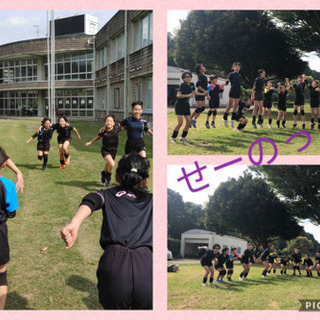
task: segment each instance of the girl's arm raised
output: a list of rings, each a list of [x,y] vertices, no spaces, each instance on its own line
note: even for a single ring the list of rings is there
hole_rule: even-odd
[[[99,140],[100,139],[102,138],[99,136],[98,136],[96,137],[90,141],[86,143],[86,145],[87,147],[91,145],[93,143]]]

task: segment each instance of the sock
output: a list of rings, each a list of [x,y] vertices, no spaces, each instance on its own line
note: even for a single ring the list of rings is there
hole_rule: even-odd
[[[241,271],[240,277],[242,278],[244,275],[243,271],[242,273]]]
[[[248,274],[249,273],[245,273],[244,276],[244,278],[246,278]]]
[[[286,120],[282,121],[282,125],[285,125],[286,121],[284,121]]]
[[[110,182],[111,181],[111,177],[112,173],[106,172],[105,171],[105,176],[107,181]]]
[[[226,120],[227,120],[228,114],[226,111],[223,116],[223,119]]]
[[[256,121],[256,116],[253,116],[252,121],[253,125]]]
[[[214,124],[215,122],[213,119],[211,123]]]
[[[280,271],[281,275],[283,274],[283,270]]]
[[[318,123],[319,125],[320,123],[320,118],[317,119]]]
[[[271,126],[272,120],[272,119],[269,119],[269,123]]]
[[[246,126],[240,123],[239,124],[237,128],[240,130],[244,128]]]
[[[65,161],[60,159],[60,163],[61,165],[65,164]]]
[[[207,277],[204,277],[203,279],[203,283],[206,283],[207,281]]]
[[[313,277],[312,271],[310,270],[309,272],[311,277]]]
[[[320,271],[317,272],[318,276],[320,276]]]
[[[44,155],[43,167],[44,166],[46,166],[48,161],[48,155]]]
[[[67,159],[69,156],[69,154],[64,154],[64,157]]]
[[[258,123],[262,124],[263,122],[262,115],[258,115]]]
[[[297,267],[297,269],[300,275],[301,275],[300,267]]]
[[[178,134],[178,133],[179,132],[174,130],[172,136],[172,138],[176,138]]]
[[[276,272],[275,268],[273,271],[273,274],[277,273]]]
[[[277,126],[280,126],[280,120],[277,120],[276,122]]]
[[[212,283],[213,283],[213,278],[210,278],[209,282]]]
[[[288,271],[284,270],[284,274],[288,273],[286,272]]]
[[[310,275],[308,270],[306,271],[307,273],[307,277],[311,276]]]
[[[311,118],[311,122],[313,125],[314,121],[314,118]]]
[[[236,113],[234,112],[232,112],[232,115],[231,120],[235,120],[236,116]]]
[[[183,131],[181,137],[185,138],[187,136],[188,132],[189,131]]]

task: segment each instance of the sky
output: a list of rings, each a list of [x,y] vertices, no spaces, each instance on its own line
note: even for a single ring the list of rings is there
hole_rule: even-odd
[[[0,10],[0,45],[18,41],[46,37],[47,31],[47,10],[22,10],[18,11],[10,10]],[[94,16],[98,18],[98,30],[100,30],[112,17],[117,11],[115,10],[87,10],[83,11],[79,10],[55,10],[54,13],[55,18],[71,16],[82,13],[86,13]],[[52,15],[49,11],[49,17]]]
[[[176,180],[183,176],[181,169],[184,168],[187,174],[195,170],[195,165],[187,165],[183,166],[175,165],[168,166],[167,179],[167,187],[179,193],[183,198],[184,202],[191,202],[203,205],[208,201],[209,196],[213,195],[213,194],[221,182],[225,182],[230,178],[237,178],[242,175],[244,171],[248,169],[248,166],[238,165],[234,165],[215,171],[214,169],[215,165],[209,165],[204,169],[202,171],[203,177],[203,181],[195,182],[199,177],[199,175],[190,176],[190,182],[192,189],[200,188],[209,185],[209,186],[197,192],[191,192],[189,189],[185,180],[179,182]],[[313,234],[316,240],[320,243],[320,226],[315,226],[308,220],[302,220],[300,223],[304,228],[306,232]],[[203,167],[203,163],[199,163],[199,167]]]
[[[168,13],[167,18],[168,16],[167,24],[167,28],[168,32],[174,33],[174,31],[178,29],[180,25],[180,20],[184,20],[187,16],[190,11],[191,10],[169,10]],[[302,59],[309,62],[309,67],[313,70],[320,72],[320,58],[314,53],[310,53],[303,56]]]

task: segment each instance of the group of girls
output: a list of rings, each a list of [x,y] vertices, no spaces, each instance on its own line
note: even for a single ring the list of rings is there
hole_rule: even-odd
[[[118,147],[118,133],[127,129],[127,140],[125,148],[125,155],[136,151],[141,157],[146,157],[146,150],[143,138],[144,132],[148,133],[152,135],[152,131],[148,128],[146,119],[142,118],[143,108],[143,101],[137,101],[132,103],[132,116],[121,121],[120,125],[116,125],[114,115],[107,115],[104,120],[104,125],[100,130],[95,138],[85,144],[88,146],[102,138],[102,144],[101,153],[105,163],[104,170],[101,171],[101,180],[107,188],[111,186],[111,177],[115,164],[115,160]],[[80,135],[76,128],[68,123],[66,117],[59,117],[57,124],[52,124],[50,118],[44,118],[39,129],[27,142],[28,143],[32,140],[37,137],[38,141],[37,147],[39,160],[43,160],[42,171],[47,169],[48,155],[50,148],[50,142],[53,133],[56,129],[59,135],[57,136],[60,159],[60,169],[64,169],[66,165],[70,163],[70,157],[68,149],[71,141],[71,131],[75,132],[79,140],[81,139]]]
[[[226,83],[218,84],[218,76],[211,76],[209,83],[205,75],[206,69],[202,64],[197,64],[195,69],[198,79],[195,86],[192,81],[192,74],[188,71],[183,72],[181,77],[183,81],[180,86],[177,93],[177,100],[175,104],[175,112],[177,119],[177,124],[170,139],[171,142],[176,143],[179,129],[183,126],[183,116],[186,122],[179,140],[182,142],[187,142],[186,138],[189,128],[193,127],[197,128],[197,120],[201,114],[205,109],[205,99],[209,99],[209,109],[206,120],[205,125],[207,129],[215,128],[215,121],[220,102],[220,94],[224,91],[224,87],[230,83],[231,87],[229,93],[228,103],[223,116],[223,122],[224,126],[228,127],[228,117],[230,109],[232,108],[232,113],[230,122],[231,128],[235,126],[234,121],[239,122],[238,126],[233,130],[237,132],[243,131],[248,121],[243,114],[248,111],[253,101],[252,120],[252,127],[256,129],[257,125],[262,128],[265,115],[268,114],[268,128],[271,129],[272,119],[272,94],[278,93],[278,108],[277,127],[280,128],[280,120],[283,128],[285,128],[287,111],[287,94],[290,89],[295,89],[295,96],[293,118],[293,128],[297,128],[297,121],[298,107],[300,109],[302,124],[302,129],[305,129],[304,92],[306,84],[310,90],[311,122],[311,130],[315,127],[315,118],[317,118],[318,124],[318,129],[320,129],[320,111],[319,104],[320,88],[316,79],[310,84],[306,81],[306,76],[302,75],[297,78],[297,83],[290,85],[288,77],[285,80],[286,84],[284,85],[279,82],[275,88],[271,80],[265,85],[266,70],[262,69],[258,69],[258,75],[254,82],[251,97],[247,97],[240,101],[242,81],[240,71],[242,65],[238,62],[234,62],[232,66],[232,71],[228,74]],[[195,95],[196,104],[196,108],[191,115],[189,99]],[[209,122],[212,115],[211,125]]]
[[[277,251],[271,242],[265,250],[264,250],[261,244],[258,244],[255,249],[252,243],[248,243],[247,248],[241,256],[237,255],[237,248],[232,248],[230,253],[228,248],[223,248],[220,254],[220,244],[214,244],[212,250],[205,246],[198,247],[198,250],[205,250],[200,262],[202,267],[205,269],[205,274],[203,278],[202,285],[206,287],[209,274],[209,285],[214,286],[214,268],[218,271],[218,276],[215,282],[218,283],[224,283],[223,279],[227,274],[226,281],[232,281],[233,267],[233,261],[239,260],[243,268],[238,280],[245,280],[249,273],[252,264],[257,263],[263,263],[264,268],[260,277],[265,277],[271,274],[276,275],[276,267],[280,260],[281,269],[279,274],[286,275],[287,273],[287,266],[290,262],[288,256],[280,258]],[[301,269],[302,265],[306,268],[307,277],[312,277],[312,270],[314,267],[317,271],[318,277],[320,277],[320,251],[316,252],[315,262],[313,262],[309,255],[305,255],[304,263],[302,264],[302,255],[297,247],[292,255],[293,275],[296,275],[296,269],[301,277]]]

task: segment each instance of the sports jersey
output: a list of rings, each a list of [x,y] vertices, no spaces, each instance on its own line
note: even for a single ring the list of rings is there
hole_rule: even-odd
[[[190,83],[190,85],[188,85],[184,82],[182,83],[181,83],[179,88],[178,91],[179,92],[181,92],[181,94],[186,95],[192,93],[194,90],[195,92],[195,86],[193,82]],[[184,97],[186,98],[177,98],[176,103],[179,107],[179,105],[185,105],[183,104],[188,103],[190,98],[188,97]]]
[[[251,107],[249,106],[245,106],[247,105],[243,102],[241,101],[240,100],[239,105],[237,112],[237,115],[239,118],[244,116],[244,115],[248,110]]]
[[[240,89],[241,85],[242,78],[240,73],[232,72],[228,74],[227,79],[230,81],[231,85],[231,89],[229,90],[236,89]]]
[[[209,107],[215,108],[214,107],[219,104],[219,100],[220,100],[219,94],[223,92],[225,90],[219,85],[221,84],[217,84],[213,86],[212,84],[209,84],[208,87],[209,96],[212,98],[209,100]]]
[[[264,250],[259,250],[257,247],[254,251],[253,249],[253,255],[257,258],[259,258],[261,255],[263,251]]]
[[[300,253],[295,254],[297,253],[293,253],[292,256],[294,263],[298,263],[302,261],[301,257],[301,253],[299,252]]]
[[[282,265],[286,266],[288,262],[288,260],[283,258],[282,258],[280,262]]]
[[[313,265],[313,262],[311,258],[307,258],[309,259],[305,259],[303,264],[304,266],[307,265],[309,267]]]
[[[63,142],[71,139],[71,131],[73,131],[73,126],[69,125],[70,126],[61,127],[58,122],[57,124],[53,124],[52,127],[53,131],[56,130],[57,130],[58,136],[57,138],[58,142]]]
[[[247,248],[244,252],[244,253],[241,259],[241,263],[243,263],[248,264],[250,259],[252,258],[252,253],[253,255],[252,251],[251,251],[248,249]]]
[[[133,117],[129,117],[120,122],[121,126],[126,127],[127,133],[127,138],[130,139],[138,139],[143,138],[144,132],[147,132],[149,129],[147,125],[147,120],[146,120],[141,117],[137,119]]]
[[[46,128],[42,128],[40,132],[36,132],[32,137],[33,139],[37,137],[39,142],[43,144],[48,144],[50,141],[51,140],[54,129],[51,127],[47,130],[44,129]]]
[[[216,254],[214,254],[212,249],[207,248],[206,250],[205,248],[205,253],[202,258],[204,260],[213,262],[212,261],[213,259],[217,257],[220,253],[219,252]]]
[[[274,263],[274,261],[278,256],[278,254],[270,253],[268,259],[269,263]]]
[[[319,107],[319,94],[320,92],[315,90],[320,87],[316,86],[315,88],[311,86],[309,87],[310,91],[310,105],[312,108],[316,108]]]
[[[254,82],[255,90],[256,91],[261,91],[262,93],[264,86],[264,81],[265,83],[264,79],[262,79],[259,77],[257,77]]]
[[[294,104],[297,105],[303,105],[304,103],[304,94],[305,82],[301,83],[299,83],[293,84],[293,88],[295,89],[295,99]]]
[[[4,186],[6,191],[6,200],[5,198],[6,204],[6,209],[8,212],[12,212],[16,211],[19,207],[18,202],[16,188],[14,182],[2,176],[0,176],[0,179]],[[2,199],[0,199],[0,202],[4,200]]]
[[[222,253],[218,255],[217,258],[218,259],[217,268],[222,268],[224,263],[228,261],[229,261],[229,255],[224,256]]]
[[[266,261],[268,259],[270,252],[270,251],[271,250],[267,249],[265,250],[264,250],[261,256],[261,261]]]
[[[278,93],[279,97],[278,103],[278,107],[286,107],[286,100],[288,92],[286,89],[284,92],[280,92]]]
[[[208,85],[208,81],[206,76],[202,74],[199,75],[198,76],[198,80],[196,84],[196,86],[198,90],[198,92],[202,93],[205,92],[201,90],[197,87],[201,86],[205,91]]]
[[[315,262],[316,264],[320,264],[320,256],[316,256],[315,258]]]
[[[121,130],[121,127],[117,126],[114,126],[110,131],[104,130],[103,132],[99,132],[98,135],[98,136],[102,137],[102,149],[107,150],[117,151],[118,145],[118,134]]]

